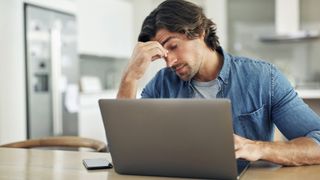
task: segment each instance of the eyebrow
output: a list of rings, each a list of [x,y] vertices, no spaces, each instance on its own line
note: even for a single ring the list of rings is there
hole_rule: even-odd
[[[176,36],[170,36],[166,38],[161,44],[163,46],[169,41],[172,39],[178,37]]]

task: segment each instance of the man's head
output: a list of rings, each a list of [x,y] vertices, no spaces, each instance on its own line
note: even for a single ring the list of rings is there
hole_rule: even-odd
[[[204,33],[204,39],[207,46],[213,50],[215,50],[219,47],[219,43],[218,38],[216,35],[216,25],[209,19],[204,15],[202,8],[192,3],[182,0],[167,0],[163,2],[146,17],[143,23],[140,33],[137,41],[144,42],[150,41],[153,37],[154,38],[158,30],[162,29],[166,29],[171,32],[175,32],[183,34],[189,39],[193,39],[199,37]]]
[[[206,59],[205,55],[207,51],[215,51],[219,46],[218,38],[216,35],[216,26],[211,20],[205,17],[202,9],[196,5],[186,1],[180,0],[167,0],[162,3],[146,17],[143,23],[141,31],[138,40],[142,42],[153,41],[158,41],[163,47],[169,51],[168,56],[165,58],[168,66],[173,68],[181,79],[186,80],[190,80],[191,78],[199,76],[203,63]]]

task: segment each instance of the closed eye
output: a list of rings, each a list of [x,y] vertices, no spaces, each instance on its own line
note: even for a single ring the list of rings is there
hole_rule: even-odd
[[[177,48],[177,44],[173,45],[172,44],[169,48],[170,51],[171,49],[171,51],[176,49]]]

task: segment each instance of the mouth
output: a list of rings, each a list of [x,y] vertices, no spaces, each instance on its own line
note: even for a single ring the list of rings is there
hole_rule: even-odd
[[[179,64],[181,65],[177,65],[172,68],[177,72],[181,71],[185,66],[184,64]]]
[[[176,74],[181,77],[182,75],[183,77],[186,73],[186,66],[188,65],[184,64],[182,65],[178,65],[175,69]]]

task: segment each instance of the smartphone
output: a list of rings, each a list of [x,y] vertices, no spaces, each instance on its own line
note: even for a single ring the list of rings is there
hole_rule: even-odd
[[[100,159],[83,159],[83,163],[86,168],[86,169],[90,170],[99,169],[106,169],[111,168],[113,167],[111,163],[106,159],[102,158],[98,158]]]

